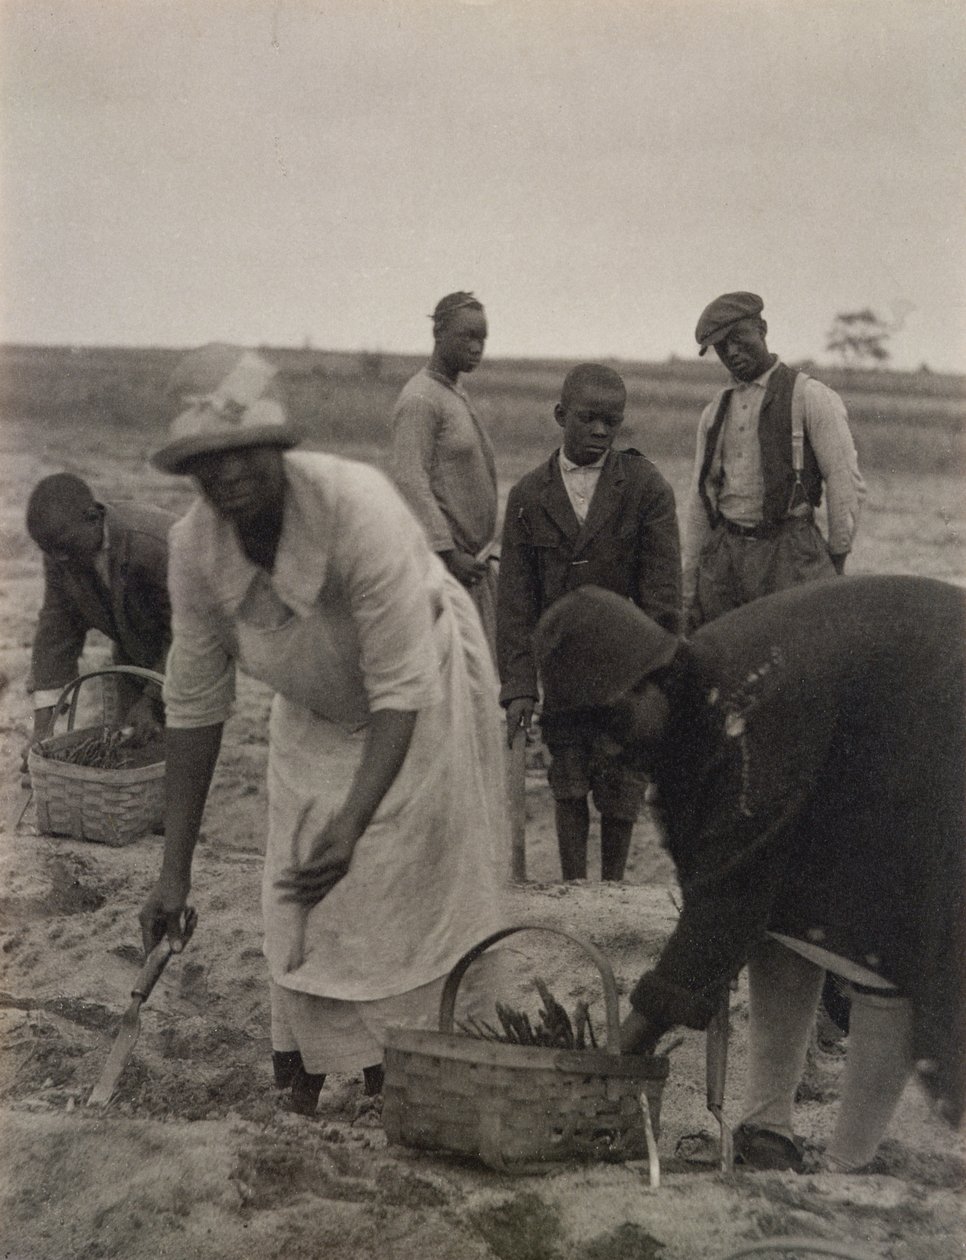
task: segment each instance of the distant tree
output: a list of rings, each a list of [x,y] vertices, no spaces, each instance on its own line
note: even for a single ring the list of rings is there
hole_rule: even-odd
[[[887,362],[890,356],[885,343],[891,335],[892,327],[882,320],[869,308],[837,314],[826,339],[826,350],[838,357],[844,366],[872,366]]]

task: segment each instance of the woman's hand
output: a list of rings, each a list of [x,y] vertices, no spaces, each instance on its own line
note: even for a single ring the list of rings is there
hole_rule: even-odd
[[[359,764],[344,805],[325,825],[312,843],[308,859],[301,867],[289,869],[276,882],[284,900],[310,907],[322,900],[347,873],[356,846],[396,778],[407,754],[416,724],[417,713],[413,711],[381,709],[371,715]]]
[[[310,907],[321,901],[348,872],[356,845],[361,833],[341,815],[334,815],[326,824],[313,842],[309,859],[300,868],[291,868],[276,881],[276,887],[283,891],[282,900]]]
[[[183,928],[189,885],[172,883],[162,878],[154,885],[139,914],[145,957],[167,935],[173,953],[181,952],[184,942]]]

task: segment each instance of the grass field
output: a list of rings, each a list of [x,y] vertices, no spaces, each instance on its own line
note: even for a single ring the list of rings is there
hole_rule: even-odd
[[[0,415],[45,423],[67,420],[103,432],[141,433],[150,447],[163,425],[163,387],[181,351],[162,349],[7,347],[0,347]],[[935,472],[959,475],[966,469],[966,378],[939,374],[823,369],[805,365],[809,371],[844,395],[864,467],[891,472]],[[291,410],[314,444],[376,452],[386,447],[392,403],[403,382],[423,363],[422,357],[339,353],[269,348],[264,352],[281,367]],[[538,459],[557,439],[551,411],[569,362],[504,360],[484,362],[469,384],[508,475]],[[674,361],[658,364],[613,363],[625,378],[629,397],[625,438],[653,457],[691,455],[696,421],[704,404],[725,379],[717,363]]]
[[[927,572],[956,581],[966,581],[966,512],[961,481],[966,470],[966,377],[931,374],[808,368],[844,395],[870,494],[849,571]],[[152,471],[146,460],[165,430],[164,384],[181,352],[169,349],[7,347],[0,347],[0,412],[12,440],[38,473],[67,468],[92,480],[101,493],[140,495],[178,510],[188,501],[187,484]],[[401,384],[424,362],[424,358],[269,348],[264,351],[280,367],[291,412],[303,427],[310,445],[380,463],[388,446],[391,409]],[[683,503],[700,409],[725,379],[720,365],[696,360],[653,364],[616,363],[628,386],[629,402],[620,444],[636,446],[656,461]],[[496,450],[502,498],[519,476],[545,458],[560,437],[552,412],[568,362],[505,360],[485,362],[467,383]],[[30,484],[8,482],[8,507],[24,502]],[[16,523],[6,554],[26,546]]]

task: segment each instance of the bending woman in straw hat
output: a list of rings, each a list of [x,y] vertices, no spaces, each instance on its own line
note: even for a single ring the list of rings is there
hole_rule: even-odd
[[[158,468],[194,477],[201,496],[172,531],[170,565],[173,637],[165,684],[168,730],[165,852],[161,874],[140,915],[146,950],[167,933],[176,949],[189,888],[192,856],[225,722],[231,710],[236,667],[274,688],[269,745],[269,825],[263,882],[264,949],[270,970],[273,1054],[277,1085],[292,1085],[295,1109],[313,1112],[325,1073],[365,1070],[367,1092],[380,1090],[383,1032],[388,1025],[429,1026],[435,1021],[444,977],[465,950],[499,926],[497,860],[505,851],[500,722],[490,655],[469,596],[432,553],[416,520],[382,474],[368,466],[321,453],[293,451],[298,439],[277,396],[275,369],[257,354],[211,345],[187,357],[172,382],[184,408],[172,425],[171,439],[152,459]],[[365,731],[351,784],[332,783],[330,754],[356,731]]]

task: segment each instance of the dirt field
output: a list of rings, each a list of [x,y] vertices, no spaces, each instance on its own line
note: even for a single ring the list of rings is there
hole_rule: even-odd
[[[160,839],[149,836],[121,849],[37,835],[31,809],[17,835],[8,822],[17,799],[17,768],[30,723],[23,687],[41,586],[39,558],[21,530],[26,494],[40,475],[66,468],[86,476],[105,497],[127,494],[180,507],[185,488],[146,469],[142,434],[5,419],[2,434],[0,666],[10,681],[0,699],[0,752],[7,770],[2,797],[0,979],[0,1254],[10,1260],[258,1260],[326,1257],[337,1260],[719,1260],[750,1240],[791,1234],[863,1244],[883,1260],[953,1260],[966,1254],[962,1191],[966,1174],[962,1141],[932,1118],[918,1089],[910,1086],[872,1176],[722,1174],[683,1162],[675,1148],[682,1135],[716,1127],[704,1107],[704,1039],[690,1032],[673,1052],[661,1127],[662,1185],[651,1189],[646,1164],[569,1166],[540,1177],[514,1178],[387,1144],[378,1119],[361,1107],[361,1081],[336,1077],[326,1084],[315,1119],[288,1114],[271,1085],[265,967],[259,950],[258,887],[263,828],[266,692],[246,684],[228,730],[195,866],[195,899],[201,923],[186,953],[172,961],[144,1011],[140,1040],[113,1107],[102,1113],[84,1105],[103,1064],[140,960],[136,911],[159,866]],[[528,777],[528,884],[506,888],[512,920],[566,927],[598,945],[611,960],[622,996],[658,950],[675,917],[672,870],[648,821],[639,825],[625,885],[560,884],[546,789],[537,770]],[[966,519],[961,480],[870,470],[870,502],[851,572],[904,571],[966,582]],[[513,947],[519,975],[543,976],[560,1000],[591,999],[598,1028],[602,1025],[599,981],[592,965],[554,937],[528,932]],[[808,1074],[798,1125],[810,1148],[822,1146],[833,1125],[840,1058],[818,1054]],[[744,989],[735,996],[727,1114],[735,1121],[740,1110],[745,1014]],[[106,660],[107,646],[91,637],[85,664]],[[688,470],[680,458],[666,468],[680,492]],[[536,996],[507,995],[535,1010]]]

